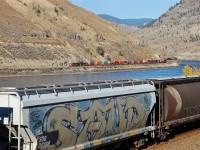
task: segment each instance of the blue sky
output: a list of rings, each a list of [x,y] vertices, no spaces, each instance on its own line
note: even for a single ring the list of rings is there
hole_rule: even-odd
[[[156,19],[157,18],[170,8],[172,6],[173,6],[178,2],[180,2],[180,0],[70,0],[72,3],[78,6],[93,12],[96,14],[107,14],[121,19],[136,18],[152,18]]]

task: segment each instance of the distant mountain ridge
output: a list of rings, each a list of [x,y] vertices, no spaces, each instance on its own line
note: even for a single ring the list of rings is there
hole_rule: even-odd
[[[142,27],[149,23],[153,21],[155,19],[150,18],[146,18],[134,19],[120,19],[109,15],[103,14],[99,14],[98,16],[108,21],[117,25],[124,24],[130,26]]]
[[[172,57],[175,56],[180,59],[187,59],[200,60],[200,8],[200,4],[199,0],[181,0],[180,2],[173,6],[166,12],[157,19],[147,26],[141,29],[141,28],[120,27],[121,30],[126,32],[131,35],[138,38],[139,44],[145,46],[149,46],[154,49],[160,50],[160,52]]]

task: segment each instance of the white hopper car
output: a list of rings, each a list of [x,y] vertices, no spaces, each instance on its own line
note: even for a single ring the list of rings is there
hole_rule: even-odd
[[[4,150],[5,149],[31,150],[42,149],[48,150],[53,149],[85,149],[105,145],[113,142],[117,142],[132,137],[140,137],[136,142],[141,145],[145,140],[145,136],[149,135],[154,136],[155,124],[155,105],[156,101],[155,92],[155,87],[152,82],[144,80],[120,80],[118,81],[106,81],[90,83],[84,83],[65,85],[55,85],[32,87],[20,87],[8,88],[4,87],[0,88],[0,149]]]

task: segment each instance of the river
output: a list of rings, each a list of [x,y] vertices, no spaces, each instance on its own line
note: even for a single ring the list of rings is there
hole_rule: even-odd
[[[200,66],[200,61],[191,61],[183,60],[185,61],[181,61],[178,67],[172,68],[153,69],[145,70],[124,71],[108,72],[88,73],[83,73],[77,74],[79,73],[71,74],[63,74],[65,73],[53,75],[52,74],[48,75],[43,75],[23,76],[7,76],[0,77],[0,87],[16,87],[33,86],[45,84],[64,84],[78,82],[92,82],[105,80],[109,80],[130,79],[136,79],[155,78],[159,78],[172,77],[181,76],[183,67],[188,64],[188,65],[195,66]]]

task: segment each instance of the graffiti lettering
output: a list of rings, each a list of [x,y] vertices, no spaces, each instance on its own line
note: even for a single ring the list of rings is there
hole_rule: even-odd
[[[84,126],[83,129],[78,137],[77,143],[82,143],[86,140],[81,137],[87,137],[87,140],[90,141],[96,139],[97,139],[102,136],[107,134],[106,130],[107,131],[111,131],[112,126],[113,118],[112,118],[114,111],[112,111],[112,107],[114,107],[114,103],[112,100],[108,100],[108,101],[107,105],[103,106],[97,101],[92,102],[92,105],[85,111],[80,111],[80,117],[82,122],[84,122]],[[107,116],[106,117],[102,114],[107,112]]]
[[[124,132],[143,127],[145,126],[145,121],[147,114],[146,110],[150,110],[150,106],[144,106],[149,108],[145,109],[143,104],[134,96],[125,96],[121,97],[107,98],[102,99],[86,101],[82,101],[74,103],[68,103],[64,105],[51,108],[45,113],[43,121],[43,129],[42,127],[44,133],[39,136],[38,141],[43,148],[49,144],[52,145],[52,143],[56,147],[63,148],[68,147],[87,142],[87,141],[91,141],[112,135]],[[56,130],[58,133],[58,138],[54,138],[53,142],[50,140],[52,135],[47,133],[55,132]],[[32,117],[32,121],[37,121],[37,119],[33,117],[34,115],[31,114]],[[151,101],[151,96],[148,96],[149,101]],[[41,135],[45,135],[46,133],[46,137],[42,137]],[[38,113],[34,112],[35,117]],[[37,127],[41,125],[39,123]]]
[[[46,141],[47,137],[48,136],[42,136],[38,138],[38,142],[41,143]]]
[[[35,130],[40,127],[41,127],[42,123],[43,122],[39,119],[40,115],[40,112],[38,111],[34,111],[30,113],[29,118],[30,121],[32,125],[33,129],[34,130]]]
[[[128,131],[132,129],[138,128],[141,124],[144,117],[144,115],[145,111],[143,106],[142,105],[136,98],[132,97],[122,98],[121,100],[118,105],[119,105],[120,119],[121,119],[119,127],[119,130],[123,132],[126,131]]]
[[[42,124],[42,123],[39,119],[38,122],[37,120],[33,126],[34,131],[35,129],[40,127]]]
[[[30,120],[30,122],[34,122],[37,121],[40,115],[39,116],[39,111],[35,111],[31,112],[29,116]]]
[[[54,131],[52,132],[44,133],[40,135],[37,136],[37,138],[39,149],[45,149],[50,145],[55,145],[55,147],[61,146],[60,145],[61,143],[59,142],[58,137],[59,136],[58,131]]]
[[[58,141],[62,143],[62,147],[67,145],[70,146],[74,145],[76,141],[77,137],[76,130],[77,126],[76,126],[78,121],[77,120],[77,108],[73,105],[70,104],[68,107],[68,104],[66,108],[66,106],[61,106],[53,108],[48,111],[45,116],[45,123],[43,123],[43,127],[45,132],[51,132],[57,130],[59,130],[59,137]],[[66,138],[67,135],[67,140]]]

